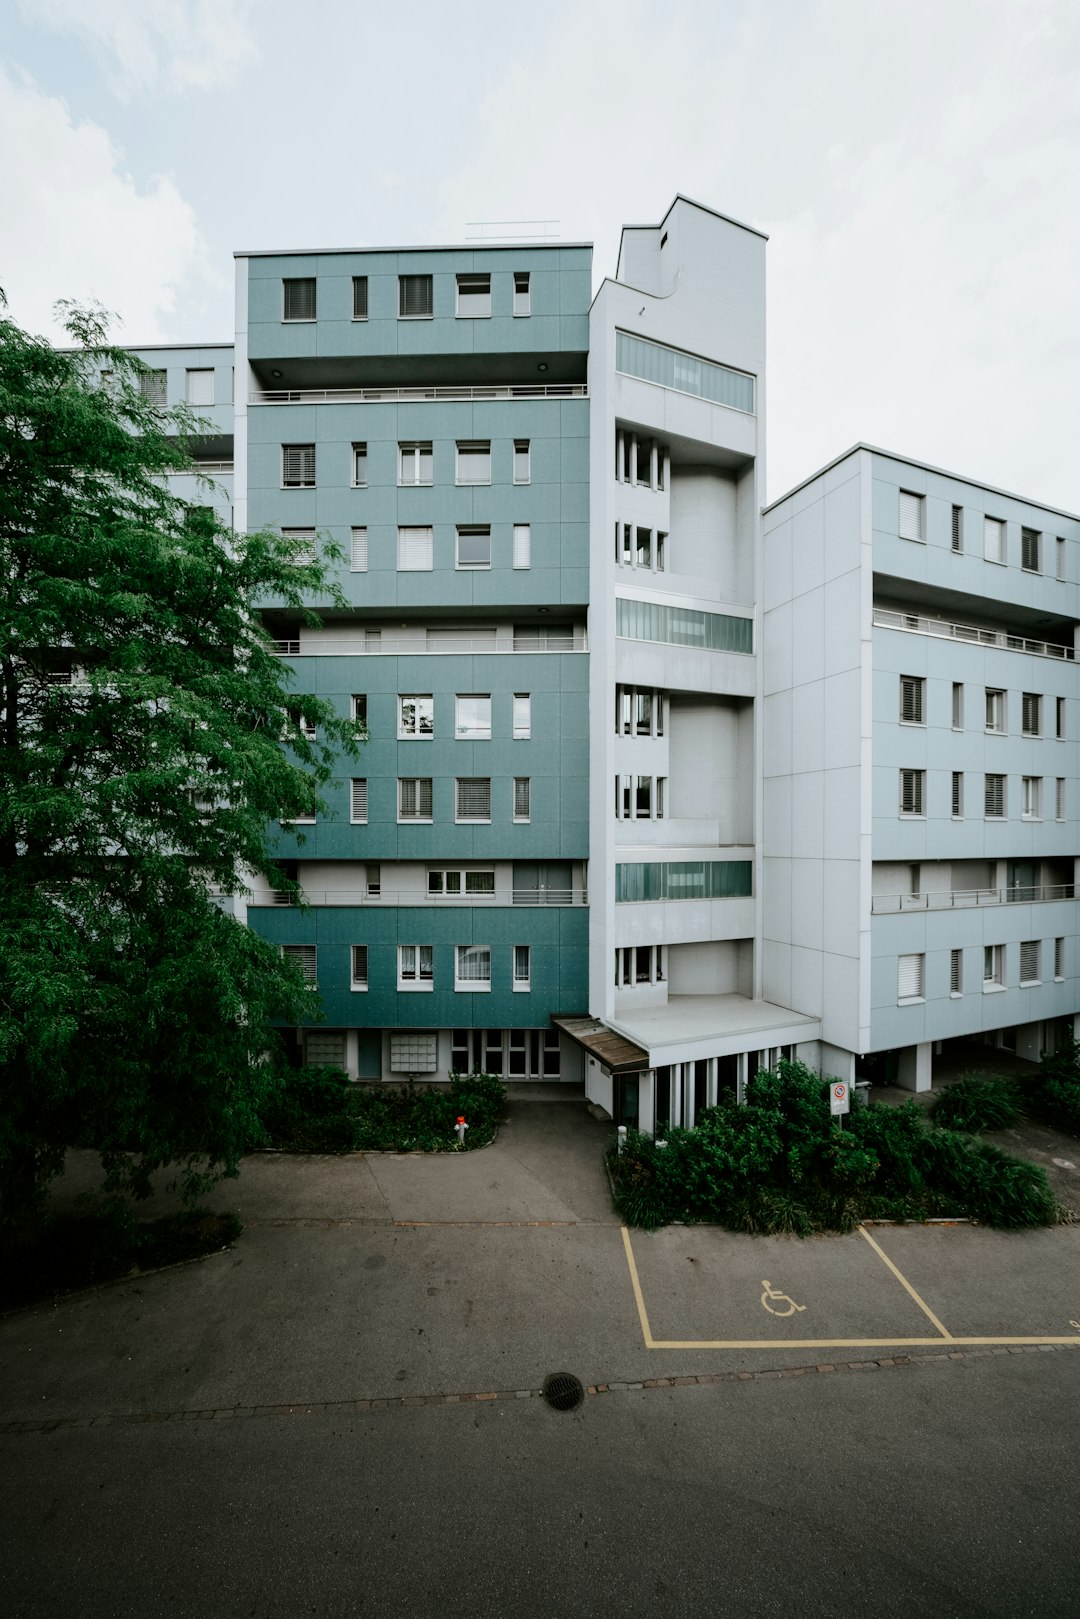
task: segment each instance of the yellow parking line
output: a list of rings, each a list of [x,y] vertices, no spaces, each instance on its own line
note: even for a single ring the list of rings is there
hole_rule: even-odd
[[[940,1333],[945,1340],[952,1340],[952,1336],[938,1318],[903,1275],[898,1268],[861,1223],[857,1229],[923,1312]]]
[[[652,1336],[629,1234],[627,1227],[623,1225],[622,1232],[624,1246],[641,1327],[646,1348],[661,1347],[654,1340]]]

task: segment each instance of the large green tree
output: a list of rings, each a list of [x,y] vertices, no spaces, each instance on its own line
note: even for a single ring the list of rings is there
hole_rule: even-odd
[[[109,1186],[140,1191],[161,1164],[176,1163],[188,1191],[236,1165],[278,1071],[273,1022],[314,1016],[314,993],[295,966],[214,902],[262,869],[287,886],[265,853],[266,822],[309,814],[342,754],[355,754],[361,730],[314,697],[289,692],[289,673],[260,624],[256,602],[271,597],[313,620],[304,603],[335,598],[322,571],[274,533],[234,534],[211,511],[170,493],[168,474],[191,467],[187,449],[201,425],[186,409],[160,410],[142,387],[140,363],[109,343],[101,314],[66,308],[74,348],[61,351],[0,318],[0,1215],[24,1213],[76,1143],[100,1150]]]

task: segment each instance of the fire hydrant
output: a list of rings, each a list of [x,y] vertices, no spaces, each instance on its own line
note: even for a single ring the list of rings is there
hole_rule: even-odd
[[[459,1143],[463,1148],[464,1144],[465,1131],[470,1127],[463,1116],[458,1116],[455,1128]]]

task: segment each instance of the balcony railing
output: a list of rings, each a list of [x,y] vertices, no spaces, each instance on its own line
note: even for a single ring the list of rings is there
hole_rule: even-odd
[[[1019,651],[1033,655],[1066,660],[1075,660],[1075,652],[1072,647],[1028,638],[1002,631],[926,617],[916,614],[875,607],[873,613],[873,625],[980,645]]]
[[[873,914],[888,914],[977,908],[1012,903],[1044,903],[1074,899],[1076,885],[1067,883],[1052,885],[1022,885],[1000,888],[987,888],[872,897],[871,908]]]
[[[587,398],[587,386],[583,383],[550,384],[486,385],[444,385],[425,387],[344,388],[255,390],[249,396],[250,404],[331,404],[508,400]]]
[[[193,465],[176,468],[171,475],[176,476],[194,475],[198,474],[207,476],[231,474],[234,472],[234,460],[198,461]]]
[[[370,635],[353,638],[319,638],[301,648],[299,639],[278,639],[270,641],[271,650],[281,656],[339,656],[378,655],[405,656],[439,654],[449,655],[478,654],[588,652],[588,640],[584,631],[565,638],[542,633],[538,638],[511,635],[465,636],[440,635],[436,632],[423,644],[418,644],[415,637],[393,637],[382,634],[376,639]]]
[[[499,887],[489,892],[454,894],[435,894],[413,890],[405,891],[336,888],[328,890],[303,889],[304,900],[312,906],[355,906],[464,908],[510,906],[550,906],[582,908],[588,905],[587,891],[553,887],[529,888],[514,885]],[[274,892],[254,896],[249,903],[255,907],[289,908],[295,903],[289,893]]]

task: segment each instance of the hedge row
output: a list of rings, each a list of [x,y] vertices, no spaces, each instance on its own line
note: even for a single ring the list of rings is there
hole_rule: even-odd
[[[352,1085],[340,1070],[325,1067],[295,1069],[262,1114],[263,1138],[259,1144],[292,1151],[338,1153],[362,1150],[427,1151],[460,1150],[454,1123],[463,1115],[468,1125],[464,1141],[465,1151],[489,1144],[503,1113],[508,1089],[497,1076],[483,1073],[451,1074],[449,1087]]]

